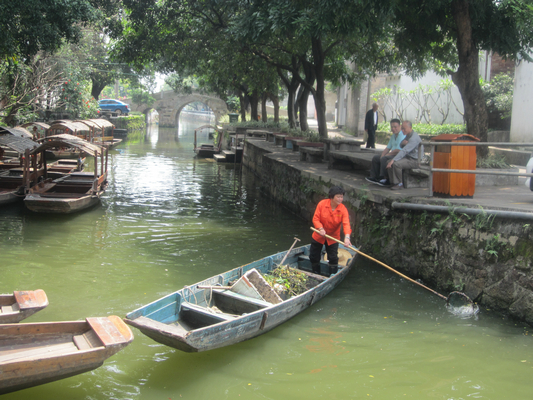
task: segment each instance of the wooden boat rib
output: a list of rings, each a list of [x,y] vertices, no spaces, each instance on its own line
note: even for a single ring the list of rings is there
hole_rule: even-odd
[[[351,268],[354,258],[354,251],[348,250],[351,256],[344,267],[339,266],[339,270],[336,274],[326,277],[310,273],[311,265],[308,257],[310,245],[292,249],[283,264],[298,269],[307,275],[310,287],[306,292],[276,304],[246,296],[224,288],[254,268],[262,274],[268,273],[280,264],[287,252],[282,252],[231,270],[175,292],[127,314],[124,322],[137,328],[145,335],[160,343],[188,352],[196,352],[209,350],[237,343],[260,335],[272,329],[298,314],[325,296],[343,280]],[[321,262],[323,270],[328,269],[327,262]],[[219,312],[213,312],[213,305]],[[220,289],[211,287],[221,285]]]
[[[65,378],[95,369],[102,365],[104,361],[129,344],[133,339],[133,334],[120,318],[115,316],[96,318],[88,318],[84,321],[13,324],[0,325],[0,394],[3,394]]]
[[[0,295],[0,323],[15,323],[20,321],[47,307],[49,303],[46,295],[43,290],[38,289],[34,291],[16,291],[12,294],[4,294]]]

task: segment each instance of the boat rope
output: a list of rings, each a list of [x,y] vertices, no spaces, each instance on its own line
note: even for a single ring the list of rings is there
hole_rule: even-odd
[[[185,289],[189,290],[192,295],[193,295],[195,302],[196,303],[193,303],[198,305],[198,301],[196,297],[194,292],[190,286],[184,286],[184,290]],[[187,302],[190,302],[188,299]],[[189,298],[190,300],[190,295]]]

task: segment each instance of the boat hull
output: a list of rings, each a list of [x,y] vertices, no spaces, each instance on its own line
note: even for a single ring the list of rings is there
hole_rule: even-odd
[[[43,197],[39,194],[28,194],[24,199],[25,206],[31,211],[41,213],[49,213],[68,214],[78,212],[87,209],[96,205],[100,202],[100,194],[96,195],[89,194],[75,198],[57,198]]]
[[[22,197],[17,195],[18,189],[16,190],[8,190],[4,191],[0,189],[0,205],[14,203],[22,199]]]
[[[199,298],[213,296],[213,293],[207,294],[198,287],[225,283],[241,276],[252,268],[264,268],[267,263],[272,267],[279,264],[284,256],[283,252],[211,278],[171,294],[155,302],[128,314],[125,319],[126,323],[137,328],[145,335],[162,344],[187,352],[197,352],[210,350],[238,343],[258,336],[271,330],[297,315],[330,293],[349,273],[353,259],[351,259],[349,264],[330,277],[298,296],[293,297],[278,304],[271,304],[252,312],[246,312],[236,318],[218,322],[198,329],[185,330],[179,323],[179,316],[175,311],[183,307],[184,302],[191,302]],[[298,256],[298,251],[308,253],[308,246],[292,250],[292,265]],[[307,260],[308,268],[311,264]]]
[[[116,315],[103,318],[89,318],[85,321],[36,323],[32,324],[16,324],[0,325],[0,394],[3,394],[69,377],[95,369],[102,365],[104,361],[129,344],[133,339],[133,333]]]
[[[39,289],[34,291],[16,291],[12,294],[4,295],[0,295],[0,324],[16,323],[27,318],[32,315],[48,306],[49,303],[45,292]]]

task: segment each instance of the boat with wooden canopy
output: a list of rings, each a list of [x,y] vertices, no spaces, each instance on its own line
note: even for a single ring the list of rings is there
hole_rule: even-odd
[[[223,132],[216,127],[211,125],[203,125],[195,129],[194,134],[194,150],[198,157],[209,158],[213,158],[214,155],[220,153],[223,139]],[[201,144],[197,147],[197,136],[198,132],[200,132],[205,129],[212,129],[218,132],[218,144]]]
[[[137,328],[144,334],[158,342],[186,352],[199,352],[218,348],[256,337],[280,325],[317,302],[333,290],[346,276],[350,270],[355,259],[353,251],[343,248],[338,250],[344,255],[344,265],[339,264],[339,271],[331,276],[324,276],[312,273],[309,258],[310,244],[272,255],[220,274],[177,291],[127,314],[125,319],[126,323]],[[263,277],[271,273],[279,267],[293,269],[307,277],[304,292],[284,300],[282,296],[272,293],[271,287]],[[328,271],[328,263],[322,260],[321,265],[322,271]]]
[[[0,205],[7,204],[22,200],[24,197],[26,190],[36,184],[40,177],[40,172],[29,165],[25,170],[24,165],[25,162],[32,163],[24,157],[29,151],[37,147],[39,144],[26,137],[14,136],[15,135],[0,134],[0,153],[5,153],[9,150],[17,157],[0,157]],[[27,177],[24,173],[28,173]]]
[[[64,214],[77,212],[93,206],[100,202],[100,197],[104,192],[107,185],[107,149],[71,135],[64,134],[62,135],[50,136],[42,140],[42,144],[29,152],[30,156],[41,153],[44,160],[47,149],[64,146],[76,149],[82,153],[94,159],[94,172],[75,172],[53,180],[48,177],[46,169],[41,182],[31,188],[24,199],[25,206],[31,211],[43,213],[60,213]]]
[[[10,324],[0,325],[0,394],[3,394],[58,380],[96,369],[102,365],[104,361],[128,345],[133,339],[133,334],[127,325],[117,316],[88,318],[84,321],[50,322],[38,323]]]
[[[78,120],[74,122],[79,122],[84,124],[88,126],[91,130],[90,137],[90,142],[112,149],[121,143],[123,139],[115,138],[114,133],[115,126],[109,121],[105,119],[101,118],[99,119]]]
[[[16,323],[32,315],[48,306],[49,303],[45,292],[41,289],[33,291],[14,291],[13,294],[0,294],[0,324],[9,323]]]
[[[87,125],[78,121],[66,120],[58,120],[51,122],[50,126],[46,133],[46,137],[57,136],[64,134],[68,134],[87,141],[90,141],[91,130]],[[60,147],[50,148],[47,151],[47,155],[49,159],[56,158],[54,159],[65,158],[72,158],[76,159],[80,157],[80,153],[79,149],[73,148],[64,145]]]

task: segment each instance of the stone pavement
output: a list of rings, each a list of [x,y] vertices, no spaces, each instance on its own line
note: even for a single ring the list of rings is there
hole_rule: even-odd
[[[301,171],[303,175],[318,177],[328,185],[340,185],[349,190],[364,191],[368,200],[378,203],[393,201],[408,202],[433,205],[447,205],[447,201],[456,206],[464,206],[472,208],[480,208],[494,210],[516,211],[533,213],[533,192],[522,183],[514,186],[476,186],[475,193],[472,199],[464,198],[449,198],[429,197],[429,188],[415,188],[393,191],[387,188],[369,183],[365,179],[369,171],[359,170],[342,171],[342,170],[328,169],[328,162],[316,163],[302,162],[299,158],[299,152],[277,146],[272,143],[261,140],[249,139],[255,145],[270,152],[270,157]],[[333,128],[329,133],[330,137],[335,136],[349,136]],[[378,148],[384,148],[384,145],[377,145]],[[522,178],[520,182],[526,180]]]

